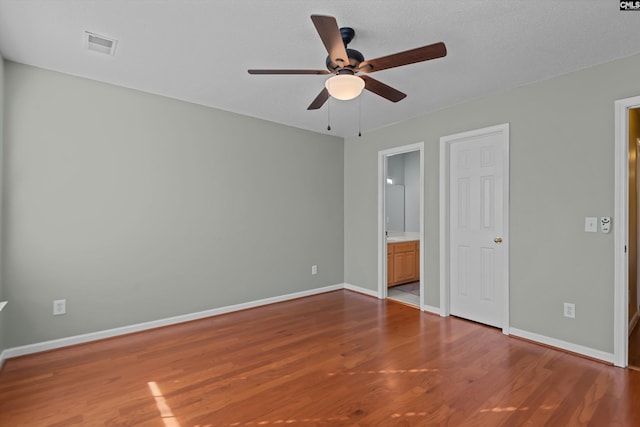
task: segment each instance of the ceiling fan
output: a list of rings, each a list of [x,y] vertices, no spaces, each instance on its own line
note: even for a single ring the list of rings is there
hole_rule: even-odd
[[[311,19],[323,43],[329,54],[326,60],[326,70],[292,69],[248,69],[249,74],[275,75],[288,74],[309,74],[314,75],[335,74],[325,82],[325,87],[309,106],[308,110],[320,109],[330,96],[343,100],[353,99],[360,95],[362,90],[366,89],[393,102],[397,102],[405,98],[407,95],[396,89],[366,75],[360,75],[361,72],[367,74],[395,67],[421,62],[446,56],[446,45],[441,42],[365,61],[364,57],[358,50],[346,48],[355,35],[354,29],[349,27],[339,28],[334,17],[319,15],[311,15]]]

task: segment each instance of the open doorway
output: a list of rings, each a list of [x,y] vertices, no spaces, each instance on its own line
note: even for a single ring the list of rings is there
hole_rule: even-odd
[[[424,248],[423,240],[424,218],[424,174],[423,143],[395,148],[379,152],[379,225],[378,230],[379,252],[379,298],[389,298],[421,309],[424,305],[424,264],[423,260]]]
[[[414,151],[387,156],[387,171],[385,189],[385,208],[386,216],[385,220],[387,241],[387,271],[388,281],[387,286],[388,292],[387,297],[413,306],[420,307],[420,245],[419,220],[420,210],[419,203],[420,151]]]
[[[638,109],[640,109],[640,96],[615,100],[615,200],[613,225],[614,245],[614,328],[613,338],[614,352],[612,361],[616,367],[629,367],[631,336],[630,332],[637,328],[638,310],[637,290],[638,272],[638,188],[639,184],[636,178],[638,170],[638,160],[637,136],[634,136],[634,127],[638,128]],[[631,156],[635,156],[632,168]],[[637,291],[632,295],[634,287]],[[629,252],[634,249],[635,254]],[[629,246],[635,244],[635,248]],[[630,229],[635,226],[635,230]]]
[[[640,317],[638,299],[638,282],[639,272],[638,243],[640,230],[638,226],[640,209],[639,184],[638,155],[640,140],[640,108],[630,108],[628,112],[628,163],[629,167],[628,208],[628,293],[629,297],[628,306],[629,335],[628,350],[628,366],[635,369],[640,369],[640,329],[638,321]]]

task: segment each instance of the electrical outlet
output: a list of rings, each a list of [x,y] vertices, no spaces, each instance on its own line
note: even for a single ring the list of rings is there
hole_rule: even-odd
[[[564,303],[564,317],[571,318],[575,318],[575,304],[571,303]]]
[[[311,269],[311,273],[312,275],[316,275],[317,273],[317,265],[312,265]]]
[[[53,315],[61,315],[66,314],[66,302],[65,298],[60,300],[54,300],[53,303]]]

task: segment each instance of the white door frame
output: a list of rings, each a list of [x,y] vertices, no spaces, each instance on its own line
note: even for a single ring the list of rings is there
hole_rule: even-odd
[[[628,244],[628,183],[629,175],[628,110],[634,108],[640,108],[640,96],[615,101],[615,163],[614,218],[613,222],[614,238],[614,356],[613,364],[617,367],[627,367],[628,363],[628,256],[626,249]]]
[[[501,133],[506,149],[504,162],[503,209],[504,226],[503,239],[504,250],[506,255],[503,282],[503,309],[502,330],[503,334],[509,334],[509,123],[503,124],[446,136],[440,138],[440,198],[439,202],[440,212],[440,315],[445,317],[450,315],[450,279],[449,275],[450,257],[450,238],[449,234],[450,214],[449,204],[450,184],[449,179],[450,173],[449,166],[451,145],[457,141],[489,134]]]
[[[424,142],[420,142],[413,144],[407,145],[384,150],[378,152],[378,299],[385,299],[387,296],[387,243],[385,231],[385,220],[386,216],[385,207],[385,202],[386,180],[387,172],[386,168],[387,164],[386,159],[389,156],[411,152],[419,151],[420,155],[420,178],[419,189],[420,195],[419,206],[420,210],[419,223],[420,251],[420,309],[424,311],[428,308],[424,303],[425,288],[424,271],[424,163]]]

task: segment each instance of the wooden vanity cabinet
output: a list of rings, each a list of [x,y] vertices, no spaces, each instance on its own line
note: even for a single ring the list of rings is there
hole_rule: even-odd
[[[388,243],[387,248],[387,260],[388,282],[389,287],[420,280],[420,266],[419,241],[408,241],[406,242]]]
[[[393,244],[388,244],[387,257],[387,271],[388,287],[393,285],[390,284],[393,283],[394,279],[394,273],[393,252],[393,248],[390,246]]]

